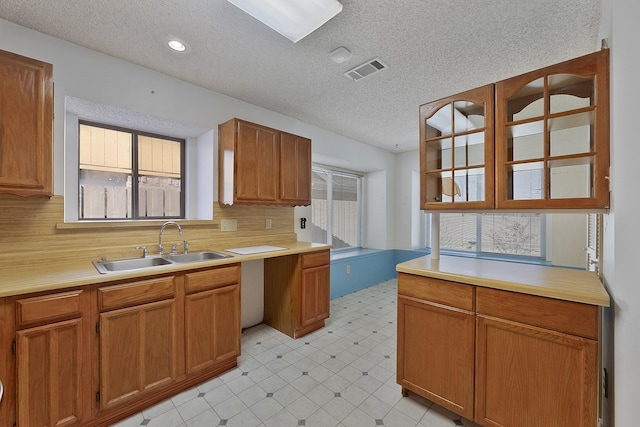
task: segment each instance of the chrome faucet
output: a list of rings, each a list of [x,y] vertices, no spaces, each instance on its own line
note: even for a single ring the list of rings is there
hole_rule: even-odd
[[[162,237],[164,229],[169,225],[174,225],[178,228],[179,234],[181,237],[183,234],[182,229],[180,225],[177,223],[173,221],[168,221],[163,224],[160,229],[159,236],[158,253],[159,255],[163,255],[163,250]]]

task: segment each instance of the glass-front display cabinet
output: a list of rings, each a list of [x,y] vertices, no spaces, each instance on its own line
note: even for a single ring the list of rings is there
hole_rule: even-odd
[[[609,207],[609,99],[608,50],[601,51],[499,82],[495,84],[496,96],[495,138],[496,150],[496,208],[501,209],[582,209],[605,208]]]
[[[494,209],[494,84],[482,87],[422,105],[419,109],[420,121],[421,209],[427,210]]]

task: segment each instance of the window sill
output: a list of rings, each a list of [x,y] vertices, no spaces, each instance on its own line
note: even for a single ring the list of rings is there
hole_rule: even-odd
[[[483,253],[478,254],[478,253],[450,250],[441,250],[439,254],[447,256],[461,257],[481,259],[518,263],[548,266],[552,266],[552,263],[542,258],[519,256],[515,255]],[[429,255],[431,252],[430,248],[426,248]]]
[[[219,228],[219,224],[215,223],[211,220],[159,219],[155,220],[138,220],[108,221],[88,221],[66,222],[60,222],[56,223],[56,230],[80,230],[103,229],[122,229],[145,228],[157,228],[168,221],[174,221],[182,226]]]

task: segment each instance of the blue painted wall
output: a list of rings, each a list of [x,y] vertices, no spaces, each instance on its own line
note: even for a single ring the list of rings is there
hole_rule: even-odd
[[[351,251],[341,252],[331,255],[330,298],[334,299],[397,277],[395,268],[397,264],[429,253],[424,251],[359,249]],[[347,274],[347,266],[351,272]]]

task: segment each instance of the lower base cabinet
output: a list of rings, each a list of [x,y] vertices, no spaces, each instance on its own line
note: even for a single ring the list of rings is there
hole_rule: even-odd
[[[191,375],[213,368],[226,361],[237,358],[240,354],[241,336],[240,289],[240,268],[237,264],[230,267],[223,267],[213,271],[204,271],[193,273],[187,273],[185,277],[185,290],[187,294],[185,298],[185,344],[186,374]]]
[[[171,299],[118,310],[110,311],[100,315],[100,390],[99,401],[101,411],[136,399],[141,395],[151,393],[156,389],[170,384],[176,380],[177,374],[175,340],[176,342],[176,313],[175,300]]]
[[[483,426],[490,427],[560,427],[565,426],[596,427],[598,423],[598,332],[599,310],[597,306],[480,287],[402,273],[398,273],[398,340],[397,381],[405,391],[411,391]]]
[[[66,321],[19,331],[16,333],[17,353],[21,355],[17,360],[18,393],[17,424],[29,426],[70,426],[80,424],[88,414],[82,404],[82,390],[83,376],[88,374],[83,370],[82,357],[83,346],[88,345],[82,340],[83,319],[74,319]]]
[[[469,419],[473,418],[474,354],[474,316],[464,311],[434,304],[430,304],[403,297],[398,297],[398,314],[402,328],[398,333],[399,348],[404,348],[399,358],[402,362],[397,372],[403,386]]]
[[[91,285],[70,291],[45,293],[0,299],[0,341],[9,348],[13,348],[15,356],[0,357],[0,370],[5,387],[5,394],[0,419],[2,425],[26,427],[81,427],[106,426],[217,375],[237,365],[241,342],[240,299],[240,263],[176,274],[156,276],[140,280]]]
[[[478,362],[477,367],[476,420],[487,426],[593,426],[597,426],[597,386],[596,373],[598,345],[597,341],[483,316],[477,316],[477,348]]]
[[[264,287],[265,291],[264,316],[264,323],[284,333],[293,338],[298,338],[325,326],[325,319],[329,317],[330,285],[330,250],[321,251],[264,259]]]
[[[3,320],[3,330],[15,328],[15,339],[13,343],[16,370],[15,419],[17,426],[73,426],[80,425],[91,418],[91,404],[84,394],[91,386],[90,362],[88,358],[90,347],[88,338],[90,327],[87,316],[90,306],[89,292],[85,290],[73,290],[49,295],[43,295],[27,298],[14,298],[2,305],[2,309],[6,316]],[[5,393],[3,405],[13,404],[12,393]],[[6,425],[12,425],[12,420],[7,420]]]

